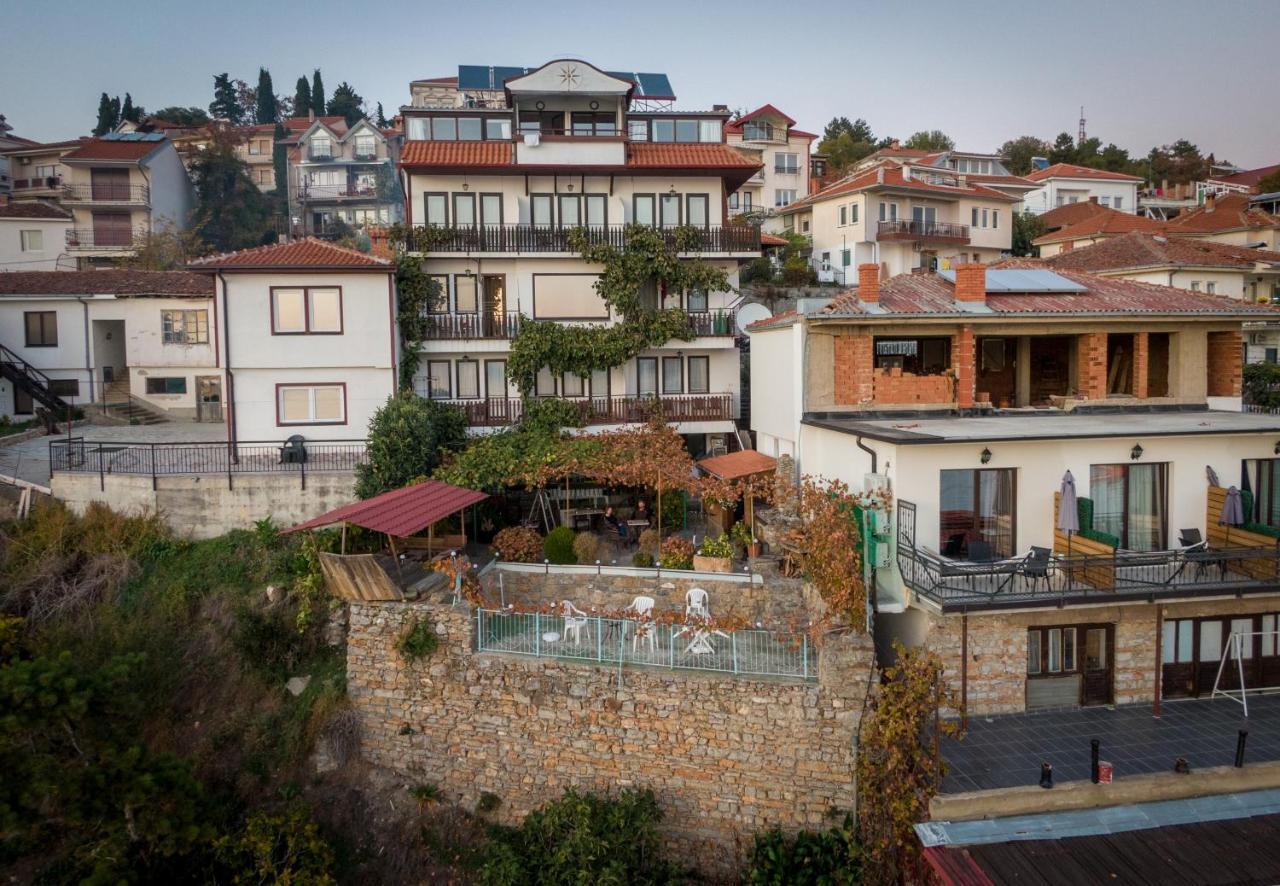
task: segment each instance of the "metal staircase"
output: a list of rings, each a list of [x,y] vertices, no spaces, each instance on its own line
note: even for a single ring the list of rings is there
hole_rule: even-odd
[[[65,415],[68,405],[62,398],[52,392],[51,379],[41,371],[30,364],[10,349],[0,343],[0,376],[12,382],[16,388],[25,392],[36,402],[47,408],[56,419]]]

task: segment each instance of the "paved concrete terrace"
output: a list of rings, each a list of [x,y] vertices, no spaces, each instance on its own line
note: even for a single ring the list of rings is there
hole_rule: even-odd
[[[110,425],[76,424],[71,435],[89,440],[112,443],[209,442],[226,441],[226,426],[221,423],[169,422],[155,425]],[[44,485],[49,482],[49,436],[42,436],[11,445],[0,445],[0,473]]]
[[[941,789],[944,794],[1038,784],[1041,761],[1052,763],[1056,783],[1090,779],[1090,739],[1100,739],[1100,759],[1113,763],[1115,776],[1172,771],[1176,757],[1185,757],[1192,769],[1233,765],[1238,730],[1248,730],[1245,763],[1280,760],[1280,695],[1250,696],[1247,720],[1239,703],[1229,698],[1164,701],[1160,718],[1153,717],[1150,703],[1112,708],[1099,707],[969,718],[967,735],[960,741],[944,740],[942,751],[949,769]]]

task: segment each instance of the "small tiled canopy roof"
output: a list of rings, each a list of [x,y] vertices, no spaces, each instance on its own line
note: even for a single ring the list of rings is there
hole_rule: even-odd
[[[369,270],[390,273],[395,269],[388,260],[312,238],[306,238],[301,240],[258,247],[199,258],[188,263],[188,268],[194,271],[233,270],[319,269],[336,270]]]
[[[440,520],[488,498],[488,494],[455,486],[434,480],[426,480],[420,483],[387,492],[333,510],[284,531],[289,532],[320,528],[347,523],[398,538],[412,536]]]
[[[774,471],[777,463],[775,458],[762,454],[755,450],[741,450],[723,455],[710,457],[699,460],[697,464],[704,471],[722,480],[731,480],[763,473],[770,473]]]

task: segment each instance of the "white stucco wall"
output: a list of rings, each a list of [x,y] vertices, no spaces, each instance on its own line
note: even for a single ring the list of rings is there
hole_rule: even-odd
[[[1038,189],[1028,192],[1024,200],[1024,209],[1040,215],[1058,206],[1059,194],[1064,198],[1064,205],[1074,202],[1086,202],[1095,196],[1101,202],[1104,197],[1108,205],[1115,209],[1115,197],[1121,198],[1120,211],[1135,213],[1137,209],[1137,182],[1061,178],[1055,177],[1043,181]]]
[[[145,162],[142,171],[150,187],[151,203],[151,222],[153,230],[161,228],[167,223],[184,230],[189,227],[195,198],[193,186],[177,152],[170,144]]]
[[[798,368],[804,346],[804,327],[800,323],[791,326],[751,333],[750,381],[751,385],[751,429],[757,433],[756,443],[758,451],[774,456],[796,454],[796,446],[800,431],[799,421],[802,409],[802,378]]]
[[[66,231],[71,227],[71,220],[20,218],[0,218],[0,272],[51,271],[58,270],[58,258],[65,254]],[[42,248],[38,250],[22,251],[22,231],[37,230],[41,232]],[[64,270],[72,266],[64,262]]]

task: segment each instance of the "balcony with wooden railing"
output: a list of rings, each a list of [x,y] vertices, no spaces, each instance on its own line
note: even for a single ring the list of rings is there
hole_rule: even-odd
[[[580,228],[545,225],[512,224],[506,225],[434,226],[418,227],[409,233],[409,250],[417,249],[434,253],[576,253],[570,237],[572,230],[584,231],[588,245],[611,245],[620,249],[626,246],[626,225],[585,226]],[[693,242],[677,240],[676,228],[658,228],[669,246],[682,249],[683,254],[715,253],[760,254],[760,236],[757,228],[749,225],[724,225],[698,228]]]
[[[145,206],[149,204],[150,195],[148,186],[113,182],[96,182],[89,184],[64,184],[61,188],[63,202],[67,204],[84,204],[93,205],[104,204]]]
[[[968,225],[947,222],[902,219],[881,221],[877,225],[877,239],[881,241],[903,241],[957,244],[966,244],[970,242],[970,233]]]
[[[735,420],[733,395],[728,393],[651,396],[631,396],[560,398],[576,407],[584,426],[645,423],[656,416],[669,423],[720,421]],[[464,409],[469,427],[481,428],[506,427],[519,421],[523,414],[523,402],[520,398],[449,399],[441,401]],[[425,397],[427,392],[420,387],[418,393]]]

